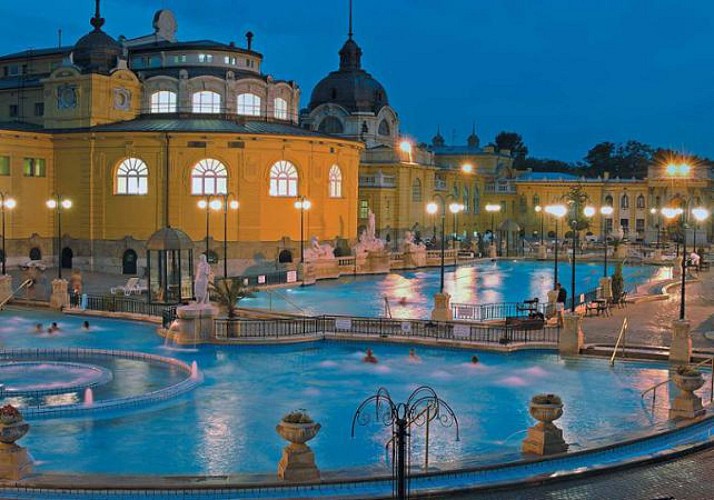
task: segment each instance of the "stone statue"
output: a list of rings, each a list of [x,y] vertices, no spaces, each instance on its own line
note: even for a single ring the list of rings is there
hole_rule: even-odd
[[[310,248],[305,250],[305,259],[308,261],[321,260],[334,259],[334,251],[333,247],[329,244],[320,244],[317,236],[313,236],[310,241]]]
[[[416,243],[414,233],[411,231],[405,231],[404,242],[404,252],[415,252],[419,251],[426,250],[426,246],[422,243]]]
[[[376,229],[375,214],[369,209],[368,214],[367,239],[374,240],[376,237]]]
[[[359,237],[359,241],[354,249],[356,254],[366,253],[370,251],[383,251],[385,248],[385,242],[376,237],[376,225],[374,213],[370,210],[368,213],[368,225],[362,232]]]
[[[209,298],[208,287],[211,270],[210,266],[207,261],[206,255],[202,254],[200,257],[195,276],[194,293],[197,304],[209,304]]]

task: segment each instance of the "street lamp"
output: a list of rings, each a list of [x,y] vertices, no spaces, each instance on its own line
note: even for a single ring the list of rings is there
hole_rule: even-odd
[[[208,261],[209,255],[210,215],[210,210],[218,211],[221,207],[221,201],[217,199],[211,199],[215,197],[213,195],[209,195],[204,199],[198,201],[197,205],[200,209],[204,209],[206,212],[206,243],[205,254]]]
[[[545,207],[545,212],[555,217],[555,240],[554,263],[554,290],[556,285],[558,282],[558,222],[560,218],[564,216],[568,212],[565,206],[561,204],[558,205],[549,205]]]
[[[453,245],[456,249],[458,227],[457,224],[457,217],[458,213],[464,209],[464,205],[457,202],[452,202],[449,206],[449,210],[453,215]]]
[[[656,230],[656,243],[655,248],[656,250],[660,248],[660,226],[658,218],[658,212],[657,208],[652,208],[650,209],[650,213],[653,219],[654,226]]]
[[[487,204],[485,207],[486,211],[491,214],[491,245],[495,245],[494,219],[495,213],[501,210],[501,204]],[[496,246],[496,256],[499,252]]]
[[[702,222],[708,218],[710,214],[709,210],[699,207],[693,209],[691,211],[696,221],[694,230],[693,239],[693,251],[697,251],[696,243],[696,239],[697,231],[699,227],[699,223]]]
[[[603,217],[602,224],[602,230],[604,242],[604,257],[603,278],[608,276],[607,260],[608,252],[608,243],[607,239],[605,218],[611,216],[614,211],[613,207],[607,205],[600,208],[600,212]]]
[[[228,260],[227,247],[227,225],[228,209],[236,210],[240,207],[239,202],[235,199],[230,199],[236,196],[232,193],[229,193],[216,196],[221,196],[222,200],[214,200],[210,202],[211,208],[215,210],[223,208],[223,253],[224,257],[223,268],[224,272],[223,277],[228,278],[227,265]]]
[[[6,193],[0,192],[0,211],[2,215],[2,274],[5,275],[6,273],[6,232],[5,213],[6,209],[12,209],[16,206],[16,202],[13,198],[9,197],[10,195]]]
[[[440,276],[440,294],[443,294],[444,290],[444,278],[445,256],[445,214],[442,210],[441,217],[441,253]],[[430,215],[435,216],[439,210],[438,204],[435,202],[431,202],[427,204],[426,209]]]
[[[54,194],[46,203],[47,207],[56,211],[57,223],[57,246],[58,268],[58,279],[62,279],[61,247],[61,212],[72,207],[72,201],[63,197],[61,194]]]
[[[540,243],[542,247],[544,243],[544,218],[543,209],[540,205],[536,205],[534,209],[535,209],[536,213],[539,213],[541,216],[541,222],[540,239]]]
[[[296,209],[300,210],[300,235],[301,239],[300,256],[300,263],[303,264],[304,262],[304,215],[305,211],[311,207],[311,202],[304,197],[306,196],[300,196],[294,205]]]

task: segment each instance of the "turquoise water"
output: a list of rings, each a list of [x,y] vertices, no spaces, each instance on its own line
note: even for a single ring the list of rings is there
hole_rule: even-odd
[[[557,422],[574,450],[593,440],[610,440],[647,429],[666,418],[666,411],[660,409],[654,419],[641,405],[640,391],[668,377],[666,363],[618,363],[612,370],[604,359],[563,360],[548,351],[528,351],[505,354],[478,352],[480,364],[469,363],[474,351],[416,347],[420,362],[408,362],[409,345],[370,344],[380,362],[372,365],[361,362],[367,344],[330,341],[284,346],[204,346],[199,349],[175,349],[165,345],[149,324],[93,319],[90,332],[81,331],[82,317],[10,310],[1,313],[0,341],[5,348],[36,347],[74,347],[128,349],[175,357],[189,363],[196,360],[205,380],[197,389],[167,403],[86,417],[31,421],[30,433],[19,443],[29,448],[39,472],[151,474],[224,474],[246,472],[275,472],[284,443],[274,430],[281,416],[300,407],[306,409],[323,428],[311,443],[320,469],[387,468],[384,446],[391,433],[379,424],[357,428],[355,439],[349,437],[352,415],[361,402],[384,385],[398,403],[419,385],[431,385],[456,413],[461,429],[461,440],[456,442],[453,428],[431,427],[430,464],[437,466],[458,461],[477,463],[520,458],[520,445],[527,427],[535,423],[528,413],[528,400],[537,393],[554,392],[562,396],[566,414]],[[113,383],[133,393],[152,390],[156,382],[145,367],[116,363]],[[412,433],[413,463],[423,460],[423,428]],[[62,329],[57,335],[33,334],[33,325],[57,321]]]
[[[270,291],[258,291],[255,298],[244,299],[239,303],[243,307],[252,307],[294,312],[300,311],[311,315],[332,314],[374,317],[385,315],[385,296],[388,300],[392,316],[396,318],[429,318],[433,307],[434,294],[438,292],[440,284],[440,272],[437,268],[383,275],[350,277],[337,280],[323,280],[312,286],[286,288]],[[552,262],[525,261],[501,261],[483,261],[470,266],[451,267],[445,271],[444,290],[452,296],[452,303],[480,303],[518,302],[536,297],[546,302],[548,291],[554,287],[554,266]],[[596,289],[603,274],[603,263],[576,263],[576,293],[580,294]],[[623,271],[626,289],[630,290],[654,277],[662,277],[671,270],[646,266],[624,266]],[[560,262],[558,270],[558,279],[567,290],[570,301],[572,271],[570,262]],[[608,276],[614,272],[613,264],[609,266]]]

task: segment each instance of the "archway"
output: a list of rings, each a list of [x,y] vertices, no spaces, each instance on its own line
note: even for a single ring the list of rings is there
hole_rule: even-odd
[[[279,253],[278,260],[279,263],[289,263],[293,262],[293,258],[292,254],[289,250],[285,249],[287,250],[283,250]]]
[[[137,253],[132,249],[128,249],[123,253],[122,262],[122,274],[129,275],[137,275]]]
[[[71,248],[66,247],[61,250],[61,267],[65,269],[71,269],[72,267],[73,252]]]
[[[36,247],[34,247],[29,251],[29,256],[30,260],[41,260],[42,258],[42,254],[40,248]]]

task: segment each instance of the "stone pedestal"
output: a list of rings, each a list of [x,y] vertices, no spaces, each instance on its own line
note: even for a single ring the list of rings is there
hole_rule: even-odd
[[[177,309],[177,320],[171,325],[167,334],[168,338],[178,344],[196,344],[210,341],[214,336],[214,320],[218,314],[218,308],[210,304],[199,304],[193,303],[186,306],[179,306]]]
[[[340,277],[340,270],[337,258],[331,258],[329,259],[319,259],[311,261],[307,263],[309,267],[308,274],[312,275],[313,280],[328,279],[335,279]]]
[[[599,285],[601,289],[601,298],[609,300],[613,298],[612,289],[612,277],[602,277],[599,281]]]
[[[559,341],[559,351],[561,355],[578,355],[584,343],[584,335],[581,327],[582,319],[577,313],[565,313],[563,317],[564,325],[560,332]]]
[[[495,244],[491,243],[488,248],[488,257],[491,258],[496,258],[497,256],[497,248]]]
[[[701,398],[693,392],[700,388],[705,382],[701,375],[693,376],[683,376],[675,373],[673,379],[680,392],[675,398],[669,411],[669,419],[691,419],[699,417],[705,413],[702,405]]]
[[[546,455],[560,453],[567,451],[568,447],[563,438],[563,431],[553,424],[540,423],[529,428],[526,439],[522,442],[522,451],[525,453],[540,455]]]
[[[12,295],[12,275],[0,275],[0,303],[5,303]]]
[[[28,476],[32,471],[32,462],[29,456],[26,448],[13,444],[0,444],[0,479],[9,480],[19,480]]]
[[[314,452],[305,443],[315,437],[321,428],[320,424],[312,422],[308,423],[289,423],[282,420],[276,427],[276,431],[285,439],[291,443],[283,449],[281,460],[278,465],[278,475],[279,479],[298,482],[317,481],[320,477],[319,471],[315,463]]]
[[[431,314],[431,319],[435,321],[451,321],[453,318],[453,314],[450,305],[450,294],[444,292],[435,294],[434,299],[435,306]]]
[[[623,260],[627,257],[628,253],[628,245],[622,243],[618,245],[617,249],[615,249],[614,254],[615,259],[619,260]]]
[[[555,290],[549,290],[547,293],[547,302],[545,314],[547,318],[551,318],[555,316],[556,312],[556,306],[555,306],[557,298],[558,292]]]
[[[305,262],[306,263],[299,263],[297,269],[298,281],[300,281],[302,285],[311,285],[315,283],[316,279],[314,270],[313,266],[309,263]]]
[[[669,361],[673,364],[685,364],[690,362],[692,351],[692,342],[690,334],[690,322],[687,320],[676,320],[672,322],[672,327],[673,333],[670,348]]]
[[[370,251],[357,255],[357,266],[359,274],[387,274],[390,270],[390,253],[385,250]]]
[[[407,269],[414,269],[418,268],[425,267],[427,262],[427,258],[426,249],[422,247],[412,248],[404,253],[404,267]]]
[[[662,250],[658,248],[659,249],[655,249],[653,255],[653,260],[658,262],[662,260]]]
[[[546,260],[547,258],[547,249],[545,245],[539,245],[538,249],[537,250],[537,259],[540,260]]]
[[[51,282],[52,292],[50,298],[50,306],[52,309],[61,310],[69,305],[68,281],[63,279],[55,279]]]

